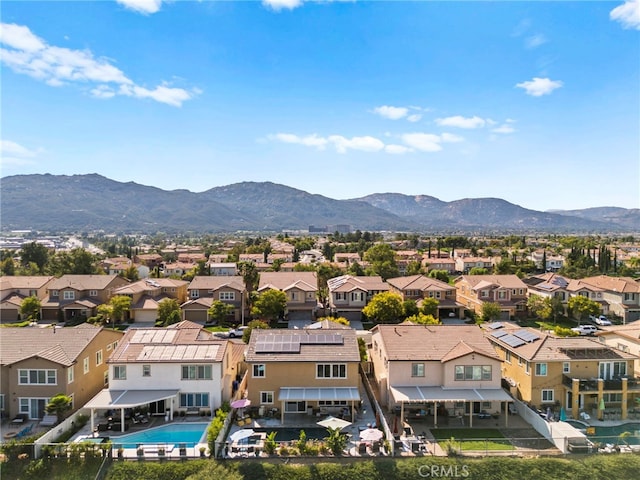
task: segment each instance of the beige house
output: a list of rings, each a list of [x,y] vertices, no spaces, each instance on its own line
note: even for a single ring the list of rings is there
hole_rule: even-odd
[[[625,277],[612,277],[604,275],[580,279],[582,283],[599,289],[601,295],[601,299],[607,306],[604,313],[612,314],[622,319],[623,323],[633,322],[640,319],[640,284],[631,278]]]
[[[433,298],[439,301],[437,318],[448,317],[450,313],[459,318],[463,306],[456,302],[456,288],[453,286],[434,278],[427,277],[423,275],[414,275],[409,276],[386,279],[392,291],[400,294],[404,300],[415,300],[420,306],[422,299]]]
[[[188,300],[181,305],[184,320],[203,323],[209,321],[208,310],[211,306],[214,300],[219,300],[233,307],[233,312],[229,319],[240,323],[245,317],[246,313],[246,292],[242,276],[195,276],[187,288],[188,296]]]
[[[47,285],[56,278],[52,276],[2,276],[0,279],[0,323],[9,322],[15,322],[21,320],[20,311],[23,300],[28,297],[37,297],[41,302],[47,299]]]
[[[42,303],[42,319],[52,321],[60,320],[70,322],[80,321],[95,315],[97,306],[108,302],[116,289],[129,283],[129,281],[116,275],[65,275],[50,282],[47,286],[48,296]]]
[[[39,328],[35,327],[15,328],[3,328],[0,337],[0,407],[4,416],[13,417],[19,414],[25,414],[30,419],[41,419],[45,413],[45,407],[51,397],[61,393],[72,397],[72,412],[80,408],[92,397],[103,388],[107,381],[107,359],[123,336],[121,332],[94,326],[85,323],[74,327],[63,327]]]
[[[635,359],[633,371],[628,373],[636,377],[640,377],[640,322],[635,322],[625,325],[617,325],[606,327],[601,327],[601,330],[596,333],[596,337],[603,343],[612,348],[615,348],[621,351],[635,355]]]
[[[283,291],[287,297],[287,310],[285,315],[288,320],[313,320],[318,306],[317,294],[318,292],[317,272],[261,272],[257,291],[261,293],[267,290],[272,289]]]
[[[175,299],[179,304],[183,304],[186,300],[187,296],[187,288],[189,282],[181,280],[166,278],[155,278],[153,279],[146,279],[131,283],[114,290],[113,295],[122,295],[129,296],[132,300],[129,314],[131,319],[138,322],[155,322],[157,318],[157,314],[158,304],[165,299]]]
[[[505,320],[526,315],[527,307],[527,286],[517,275],[462,275],[455,280],[455,285],[457,292],[457,300],[469,310],[480,313],[483,303],[487,302],[496,303],[501,307],[501,319]]]
[[[456,270],[456,263],[455,259],[451,258],[438,258],[434,256],[430,257],[423,255],[423,260],[422,262],[423,266],[427,268],[427,271],[437,270],[441,270],[445,271],[449,274],[453,274]]]
[[[368,303],[374,295],[391,290],[390,287],[380,276],[359,276],[343,275],[328,280],[327,284],[329,292],[329,306],[333,315],[345,317],[350,320],[360,320],[362,310]]]
[[[475,325],[417,325],[407,322],[397,325],[378,325],[373,328],[370,359],[373,364],[375,382],[378,386],[381,403],[391,410],[395,408],[403,419],[418,416],[432,417],[435,425],[447,422],[450,417],[468,417],[468,425],[473,426],[473,416],[485,412],[492,414],[506,411],[507,403],[513,399],[501,388],[501,361],[479,327]]]
[[[296,330],[253,330],[245,358],[248,368],[247,388],[249,400],[261,409],[277,412],[283,424],[288,415],[303,414],[311,416],[323,416],[328,414],[345,415],[352,421],[361,398],[359,368],[360,356],[355,330],[329,321],[314,325],[322,328],[308,328]]]
[[[488,271],[492,271],[494,264],[494,259],[489,257],[455,257],[455,270],[464,274],[468,274],[471,269],[476,268],[483,268]]]
[[[635,355],[610,347],[596,339],[584,337],[556,337],[534,329],[524,328],[505,322],[495,322],[488,325],[486,331],[487,338],[494,346],[502,361],[502,376],[511,384],[514,395],[542,411],[552,408],[557,416],[562,406],[571,417],[578,419],[583,411],[592,417],[602,419],[605,412],[613,410],[619,411],[622,419],[627,418],[628,410],[635,402],[635,398],[640,396],[640,384],[631,375],[634,367]],[[602,401],[606,409],[598,408]]]

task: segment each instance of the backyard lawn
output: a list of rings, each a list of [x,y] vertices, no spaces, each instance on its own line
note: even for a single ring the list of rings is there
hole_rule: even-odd
[[[477,450],[512,450],[515,448],[507,438],[497,429],[480,429],[476,428],[462,429],[457,428],[453,429],[439,428],[430,430],[442,448],[446,449],[445,442],[451,441],[454,448],[464,451]]]

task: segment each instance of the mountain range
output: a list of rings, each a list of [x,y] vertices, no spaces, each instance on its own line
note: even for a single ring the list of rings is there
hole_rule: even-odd
[[[462,199],[448,202],[426,195],[411,196],[398,193],[378,193],[355,199],[337,200],[271,182],[243,182],[214,188],[198,193],[182,190],[164,190],[131,182],[117,182],[97,174],[71,175],[34,174],[10,176],[0,179],[1,205],[0,227],[3,231],[28,229],[51,232],[103,230],[109,232],[149,233],[166,232],[216,233],[246,231],[278,232],[284,230],[306,230],[310,225],[319,226],[346,224],[363,231],[387,231],[465,233],[553,232],[560,233],[631,233],[640,231],[640,209],[605,207],[580,210],[543,212],[527,209],[498,198]]]

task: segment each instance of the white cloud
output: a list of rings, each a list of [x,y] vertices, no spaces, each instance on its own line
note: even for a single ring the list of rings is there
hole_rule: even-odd
[[[471,117],[455,116],[449,117],[436,119],[436,123],[441,126],[448,126],[467,129],[473,129],[485,126],[486,121],[478,116]]]
[[[371,152],[376,152],[382,150],[385,146],[383,142],[375,137],[367,136],[347,138],[339,135],[333,135],[328,137],[328,140],[333,143],[338,153],[345,153],[349,149]]]
[[[447,143],[456,143],[463,142],[464,138],[458,135],[447,133],[445,132],[440,135],[441,141]]]
[[[509,134],[515,132],[515,128],[508,124],[504,124],[491,130],[491,132],[501,134]]]
[[[185,101],[200,93],[197,89],[188,90],[172,87],[165,83],[151,89],[137,85],[107,59],[94,57],[90,50],[75,50],[49,45],[30,31],[28,27],[2,23],[0,27],[0,44],[5,46],[0,48],[0,61],[15,72],[28,75],[51,86],[58,87],[71,84],[93,84],[90,93],[98,98],[110,98],[117,94],[141,98],[149,98],[159,102],[178,107]]]
[[[422,114],[413,114],[406,117],[409,122],[416,122],[422,119]]]
[[[625,29],[633,29],[640,30],[640,0],[626,0],[624,4],[618,6],[612,10],[609,15],[611,20],[620,22]]]
[[[390,154],[403,154],[408,153],[414,151],[410,148],[402,145],[400,145],[395,144],[385,145],[385,152],[389,153]]]
[[[526,38],[525,42],[525,46],[530,49],[532,49],[536,48],[541,45],[542,45],[548,41],[544,35],[540,34],[536,34]]]
[[[405,117],[408,113],[408,108],[404,107],[400,107],[388,106],[384,105],[386,106],[382,106],[374,108],[373,112],[385,118],[393,120],[397,120]]]
[[[276,140],[285,143],[298,144],[302,145],[315,147],[323,151],[329,141],[326,138],[320,137],[315,134],[310,135],[303,137],[298,136],[293,134],[281,133],[273,135],[269,135],[267,138],[271,140]]]
[[[527,81],[516,84],[516,87],[525,89],[526,93],[529,95],[538,97],[552,93],[554,90],[563,86],[563,81],[557,81],[551,80],[548,78],[544,78],[534,77],[531,81]]]
[[[303,4],[303,0],[262,0],[262,4],[276,11],[279,11],[283,9],[287,9],[291,10],[300,6]]]
[[[42,149],[34,150],[29,149],[15,142],[8,140],[0,140],[0,164],[4,166],[13,165],[17,166],[30,164],[34,163],[32,159],[42,152]]]
[[[159,11],[163,0],[115,0],[120,4],[131,10],[144,14],[151,14],[155,13]]]
[[[442,146],[440,145],[441,139],[438,135],[423,133],[410,133],[408,134],[403,134],[401,137],[404,143],[410,147],[425,152],[436,152],[442,150]]]

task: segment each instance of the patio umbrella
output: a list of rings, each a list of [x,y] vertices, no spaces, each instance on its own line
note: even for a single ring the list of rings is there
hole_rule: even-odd
[[[241,440],[249,437],[255,434],[255,431],[252,429],[242,429],[235,432],[229,436],[229,439],[233,442],[237,442]]]
[[[352,424],[350,422],[331,416],[330,416],[325,419],[317,422],[317,424],[327,428],[343,430],[342,429]]]
[[[369,428],[360,432],[360,439],[364,441],[370,442],[374,442],[380,440],[384,435],[382,431],[378,429],[374,428]]]
[[[564,407],[562,407],[560,411],[559,418],[560,421],[566,421],[566,413]]]
[[[231,402],[230,406],[233,408],[238,408],[236,409],[244,408],[250,405],[251,403],[250,399],[246,399],[242,398],[244,399],[239,399],[232,402]]]

